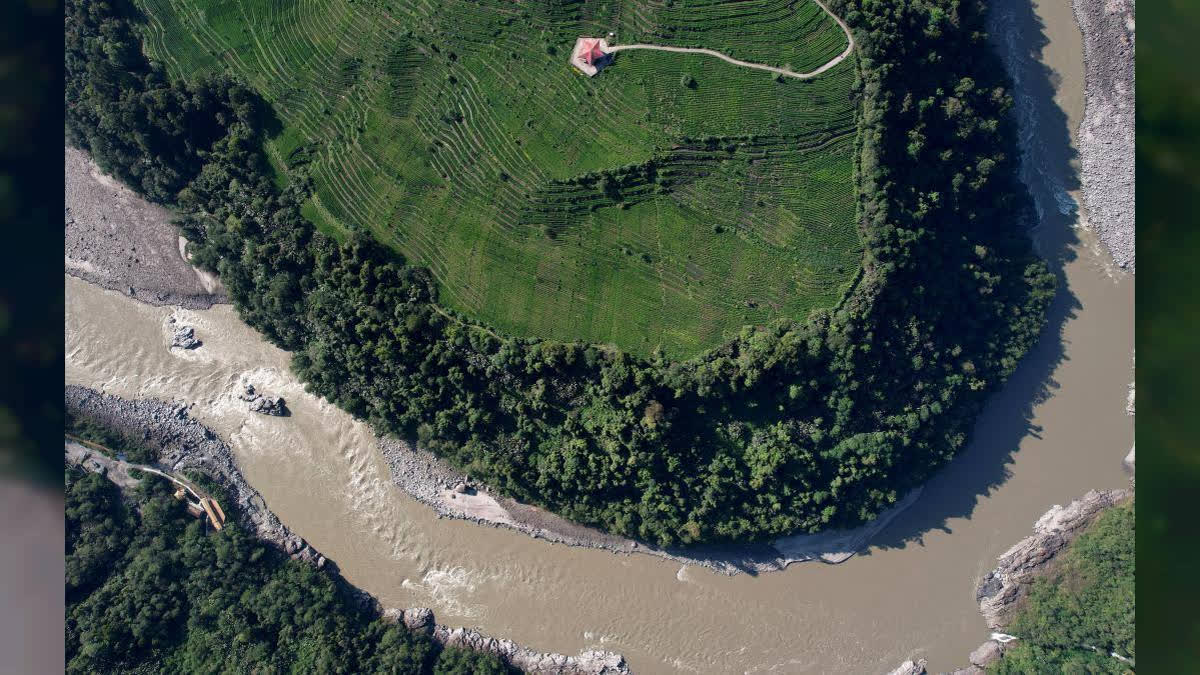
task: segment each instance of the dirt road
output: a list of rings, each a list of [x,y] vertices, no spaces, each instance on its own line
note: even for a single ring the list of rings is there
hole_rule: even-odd
[[[853,36],[850,30],[843,20],[830,11],[826,5],[819,0],[814,0],[841,28],[847,37],[848,43],[844,51],[823,65],[808,73],[799,73],[783,68],[739,60],[717,51],[705,48],[698,48],[676,47],[647,44],[634,44],[609,46],[606,51],[611,54],[620,51],[640,49],[681,53],[696,53],[712,56],[738,66],[771,72],[787,77],[802,79],[809,79],[817,76],[836,66],[851,53],[855,45]]]

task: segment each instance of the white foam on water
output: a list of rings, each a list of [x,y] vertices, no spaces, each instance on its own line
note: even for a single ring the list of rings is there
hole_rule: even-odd
[[[406,579],[405,586],[424,592],[436,606],[461,617],[476,617],[485,609],[482,605],[469,602],[468,598],[475,593],[479,583],[488,580],[479,578],[480,575],[461,566],[446,569],[437,569],[426,572],[419,584],[410,584]]]

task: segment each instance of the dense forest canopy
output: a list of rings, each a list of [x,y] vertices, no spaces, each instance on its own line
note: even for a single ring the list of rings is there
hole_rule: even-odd
[[[402,625],[386,623],[354,602],[347,587],[307,564],[291,560],[245,532],[231,519],[220,532],[207,531],[203,521],[188,516],[181,501],[174,500],[170,482],[148,474],[127,499],[103,476],[70,468],[66,474],[66,656],[68,673],[129,672],[184,673],[238,672],[357,673],[378,672],[445,675],[508,675],[515,672],[492,655],[452,648],[442,649],[427,636],[410,632]]]
[[[1132,662],[1135,656],[1135,504],[1131,501],[1109,509],[1071,544],[1051,573],[1035,581],[1026,600],[1007,630],[1020,639],[988,670],[1005,674],[1040,672],[1124,674],[1133,672]],[[1130,661],[1113,658],[1114,653]]]
[[[446,459],[503,492],[582,522],[663,545],[759,538],[857,525],[871,519],[925,479],[959,451],[986,396],[1008,377],[1040,333],[1055,284],[1025,234],[1034,217],[1028,195],[1018,180],[1015,135],[1004,69],[985,41],[983,2],[843,0],[831,7],[852,26],[858,46],[856,181],[858,218],[867,253],[863,275],[855,290],[836,310],[744,329],[737,338],[692,360],[644,359],[596,345],[513,338],[438,310],[428,274],[360,235],[339,245],[302,218],[303,176],[278,189],[262,153],[264,105],[250,89],[224,77],[172,82],[143,57],[131,19],[106,2],[67,1],[67,138],[92,152],[99,164],[155,200],[174,204],[187,214],[180,223],[198,263],[219,273],[243,319],[294,355],[293,367],[311,391],[368,420],[382,432],[414,437]]]

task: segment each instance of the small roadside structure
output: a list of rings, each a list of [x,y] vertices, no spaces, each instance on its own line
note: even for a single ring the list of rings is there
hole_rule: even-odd
[[[204,497],[200,499],[199,504],[207,514],[210,522],[216,531],[220,531],[223,527],[225,520],[224,514],[217,502],[210,497]]]
[[[596,75],[600,70],[611,62],[612,57],[607,40],[601,38],[581,37],[576,40],[570,61],[571,65],[590,77]]]

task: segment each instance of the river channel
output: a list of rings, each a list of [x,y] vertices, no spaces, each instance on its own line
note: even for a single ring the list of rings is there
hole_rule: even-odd
[[[1027,1],[1002,0],[998,9],[1014,39],[1004,44],[1017,70],[1019,111],[1030,139],[1026,170],[1045,216],[1036,234],[1040,251],[1050,260],[1063,281],[1046,335],[980,419],[969,448],[930,482],[918,502],[881,533],[867,552],[839,565],[806,562],[772,574],[729,576],[652,557],[566,547],[507,530],[440,518],[393,486],[369,428],[305,392],[287,369],[288,357],[241,323],[229,305],[196,311],[147,305],[67,276],[66,380],[125,397],[151,397],[188,403],[193,415],[229,441],[247,478],[283,522],[336,562],[346,578],[392,607],[430,606],[443,624],[473,626],[537,649],[571,654],[590,647],[622,652],[637,673],[883,673],[907,658],[927,657],[931,672],[965,666],[967,653],[989,636],[974,600],[974,586],[1000,553],[1030,532],[1032,524],[1051,504],[1067,502],[1090,489],[1123,487],[1127,481],[1120,462],[1133,443],[1133,419],[1125,414],[1127,388],[1132,378],[1134,278],[1114,268],[1069,207],[1074,190],[1070,131],[1077,128],[1083,107],[1082,47],[1068,0],[1046,0],[1031,11]],[[241,380],[286,399],[293,416],[277,418],[251,414],[236,397]],[[169,350],[164,324],[171,315],[193,326],[204,345],[195,351]]]

